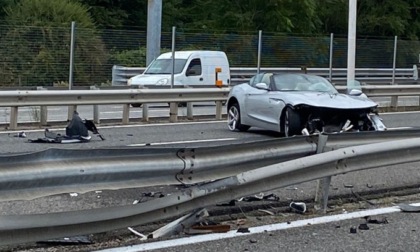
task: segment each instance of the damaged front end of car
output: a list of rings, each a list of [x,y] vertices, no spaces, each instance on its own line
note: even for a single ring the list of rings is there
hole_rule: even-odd
[[[356,132],[361,131],[381,131],[386,130],[386,128],[378,114],[376,108],[343,109],[337,108],[331,108],[315,107],[303,105],[296,108],[300,116],[303,130],[302,129],[302,134],[331,133],[345,132],[352,131]]]

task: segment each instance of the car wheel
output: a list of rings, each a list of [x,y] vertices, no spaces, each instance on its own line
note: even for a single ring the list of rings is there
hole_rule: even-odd
[[[133,107],[141,107],[142,104],[140,103],[135,103],[130,105]]]
[[[236,103],[235,102],[228,110],[228,126],[229,130],[233,131],[236,130],[243,131],[247,131],[250,127],[251,126],[241,124],[240,111],[239,105]]]
[[[299,114],[291,107],[287,107],[285,111],[283,125],[283,130],[286,138],[291,136],[300,134],[301,126],[301,122]]]

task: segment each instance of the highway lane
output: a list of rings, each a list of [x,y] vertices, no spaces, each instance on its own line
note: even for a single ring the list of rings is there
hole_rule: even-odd
[[[108,140],[102,141],[94,136],[92,142],[80,144],[40,144],[28,143],[26,138],[18,138],[13,136],[15,132],[0,132],[0,152],[4,155],[20,152],[37,151],[48,148],[91,148],[149,144],[163,146],[169,145],[182,147],[201,146],[216,146],[220,144],[240,143],[277,137],[281,137],[280,135],[257,129],[252,129],[248,132],[229,132],[224,121],[206,121],[200,122],[127,125],[129,126],[112,126],[100,127],[100,130]],[[29,201],[0,202],[0,214],[47,212],[92,208],[131,204],[141,197],[142,189],[129,189],[116,191],[104,191],[99,194],[94,192],[72,197],[67,194],[41,198]],[[338,198],[344,195],[351,195],[353,191],[361,194],[373,192],[386,191],[391,188],[408,187],[418,187],[420,179],[419,164],[408,164],[364,171],[337,176],[333,178],[330,191],[332,198]],[[314,181],[272,191],[284,202],[297,201],[312,201],[316,182]],[[420,127],[420,113],[414,112],[406,113],[386,113],[382,116],[386,125],[390,128],[403,127]],[[37,130],[25,130],[29,138],[43,137],[43,129]],[[298,232],[309,238],[313,232],[321,235],[322,231],[316,232],[311,229],[301,228]],[[64,133],[63,128],[52,129]],[[258,242],[264,239],[257,238]]]

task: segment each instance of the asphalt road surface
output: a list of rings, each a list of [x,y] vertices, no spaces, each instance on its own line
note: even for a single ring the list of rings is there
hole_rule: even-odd
[[[394,213],[386,215],[389,221],[388,225],[375,225],[371,229],[353,234],[349,232],[349,226],[356,226],[361,222],[360,218],[335,223],[329,223],[317,225],[307,225],[297,228],[278,231],[266,232],[259,234],[209,242],[208,244],[202,244],[156,250],[159,251],[315,251],[417,251],[418,244],[418,214]],[[281,137],[277,134],[257,129],[252,129],[248,132],[230,132],[227,128],[225,122],[202,121],[198,122],[150,124],[99,127],[100,132],[106,137],[105,142],[96,137],[90,143],[76,144],[37,144],[28,142],[28,138],[37,138],[43,136],[43,129],[23,129],[27,135],[27,139],[13,136],[18,132],[8,131],[0,132],[0,152],[4,155],[21,152],[38,151],[48,148],[94,148],[116,146],[139,146],[147,144],[165,146],[171,145],[181,147],[190,146],[206,146],[244,142]],[[385,193],[400,188],[407,188],[415,192],[419,187],[420,175],[418,163],[393,166],[347,174],[334,177],[331,184],[330,191],[331,198],[339,202],[341,197],[351,195],[355,192],[359,195],[368,195],[372,193]],[[0,202],[0,215],[61,211],[131,204],[141,196],[141,190],[133,189],[115,191],[94,192],[72,197],[68,194],[41,198],[29,201]],[[312,202],[316,183],[314,181],[272,191],[284,202],[297,201]],[[420,127],[420,113],[414,112],[382,114],[385,125],[389,128],[412,127]],[[51,251],[73,251],[74,248],[60,249],[53,247]],[[275,220],[279,222],[279,218],[288,213],[281,213],[275,215]],[[389,199],[389,202],[383,202],[386,207],[397,199]],[[342,212],[346,207],[335,202]],[[63,132],[63,128],[53,128],[58,132]],[[78,248],[79,251],[91,251],[82,248]],[[94,249],[101,249],[106,248],[99,246]],[[415,200],[417,196],[409,200]],[[113,246],[122,246],[117,244]]]

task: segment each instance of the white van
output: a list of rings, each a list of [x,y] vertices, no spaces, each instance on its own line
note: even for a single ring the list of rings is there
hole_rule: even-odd
[[[217,80],[221,81],[222,85],[229,85],[230,81],[230,72],[229,63],[226,54],[220,51],[202,51],[175,51],[175,57],[174,80],[174,87],[194,86],[203,85],[215,85],[217,76]],[[155,85],[160,86],[166,86],[171,87],[172,61],[172,52],[162,54],[151,63],[141,75],[134,76],[127,81],[127,84],[132,86],[136,85],[147,86],[151,86]],[[221,71],[216,74],[216,67]]]

